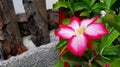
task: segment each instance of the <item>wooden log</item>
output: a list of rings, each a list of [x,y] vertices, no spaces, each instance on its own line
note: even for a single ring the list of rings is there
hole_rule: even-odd
[[[50,40],[49,35],[48,27],[47,22],[47,14],[45,4],[45,0],[23,0],[24,7],[26,12],[26,14],[28,18],[29,25],[29,29],[32,35],[32,37],[31,37],[33,42],[34,42],[36,46],[39,46],[43,44],[49,43]]]
[[[47,10],[47,14],[48,24],[48,29],[50,30],[59,28],[58,27],[59,23],[58,14],[58,10],[54,10],[51,9]]]
[[[13,5],[13,1],[12,3],[13,0],[0,0],[0,12],[1,12],[0,16],[2,21],[1,21],[3,24],[3,26],[1,30],[2,30],[5,37],[5,38],[2,42],[4,51],[6,56],[7,56],[6,59],[7,59],[9,55],[15,54],[16,55],[20,52],[21,53],[22,51],[22,53],[27,50],[26,48],[22,49],[21,47],[23,47],[23,44],[20,32],[17,21],[16,16]],[[15,53],[13,53],[14,49],[17,49]],[[17,48],[15,48],[15,46],[20,46]]]

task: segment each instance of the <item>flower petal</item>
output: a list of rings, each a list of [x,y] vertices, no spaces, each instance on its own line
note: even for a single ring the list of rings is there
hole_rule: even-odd
[[[78,29],[80,25],[80,21],[79,18],[78,18],[74,16],[75,17],[71,18],[70,24],[68,26],[72,27],[75,31],[76,30]]]
[[[96,22],[96,20],[100,17],[98,16],[94,17],[96,18],[88,19],[83,19],[85,20],[81,21],[81,25],[82,27],[86,27],[91,24]]]
[[[65,25],[60,25],[60,27],[55,33],[56,36],[59,36],[65,39],[70,39],[74,34],[75,36],[75,33],[73,29],[72,28]]]
[[[84,53],[87,47],[87,39],[82,33],[81,35],[73,36],[68,42],[68,43],[67,47],[69,51],[75,55],[77,55],[82,56]]]
[[[102,35],[107,34],[108,34],[108,32],[104,25],[101,23],[95,23],[90,25],[86,28],[85,33],[90,39],[98,39],[102,37]]]

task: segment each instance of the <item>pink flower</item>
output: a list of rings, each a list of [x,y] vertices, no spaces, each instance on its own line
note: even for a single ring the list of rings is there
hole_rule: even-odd
[[[64,39],[68,39],[68,42],[67,47],[69,51],[75,55],[82,56],[84,53],[88,45],[91,44],[91,41],[89,40],[93,39],[91,40],[95,39],[99,39],[103,36],[101,35],[108,34],[108,32],[104,25],[101,23],[96,23],[96,21],[98,18],[98,16],[94,17],[96,18],[89,19],[85,19],[81,21],[79,20],[80,19],[74,16],[73,19],[72,17],[69,25],[60,25],[59,29],[54,33],[58,36],[59,36]]]

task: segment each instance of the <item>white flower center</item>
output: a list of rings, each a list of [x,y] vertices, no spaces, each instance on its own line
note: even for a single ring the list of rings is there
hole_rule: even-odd
[[[77,31],[76,30],[76,35],[79,35],[84,33],[86,28],[85,27],[81,27],[81,25]]]

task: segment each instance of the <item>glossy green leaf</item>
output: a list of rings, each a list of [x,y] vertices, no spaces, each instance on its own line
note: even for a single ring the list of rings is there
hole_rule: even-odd
[[[93,11],[97,9],[102,9],[100,10],[104,9],[108,9],[108,8],[105,4],[101,3],[95,3],[97,4],[93,4],[92,8],[91,6],[91,11]]]
[[[95,59],[96,62],[101,61],[99,63],[102,67],[103,65],[101,64],[110,63],[111,62],[111,58],[110,60],[104,58],[99,55],[95,58]]]
[[[114,17],[114,23],[116,23],[119,27],[120,25],[120,15],[118,15]]]
[[[87,8],[87,4],[84,2],[76,2],[75,4],[74,2],[72,9],[73,7],[74,12],[79,10],[83,10],[83,9]]]
[[[112,21],[108,23],[116,29],[116,30],[120,32],[120,15],[118,15],[114,16],[112,19],[111,17]]]
[[[106,63],[100,60],[94,60],[102,67],[104,67],[105,64]]]
[[[118,15],[114,15],[116,14],[107,13],[109,14],[105,14],[107,15],[103,18],[103,22],[107,23],[112,26],[119,32],[120,32],[120,18],[119,20],[120,16]]]
[[[120,4],[120,0],[118,0],[110,7],[114,10],[115,10],[119,8],[120,6],[119,2]]]
[[[100,40],[94,40],[93,43],[95,51],[98,52],[100,51],[100,42],[101,44]]]
[[[62,40],[56,45],[56,49],[54,50],[57,50],[62,47],[66,45],[68,41],[66,40]]]
[[[95,58],[95,60],[100,66],[101,67],[106,67],[105,64],[109,64],[113,62],[114,61],[120,57],[114,57],[116,56],[108,55],[110,56],[106,56],[110,58],[110,60],[107,60],[99,56],[100,57]],[[111,65],[109,66],[111,67]]]
[[[89,17],[89,11],[84,11],[80,13],[80,16],[84,16]]]
[[[114,30],[113,31],[109,33],[109,35],[103,37],[101,46],[102,48],[110,46],[112,43],[120,34],[118,31]]]
[[[69,63],[69,66],[72,67],[76,67],[76,64]]]
[[[92,0],[82,0],[89,6],[91,1]]]
[[[59,1],[54,4],[53,5],[53,9],[57,9],[62,7],[67,8],[68,7],[68,3],[65,1]]]
[[[115,23],[110,23],[110,25],[114,27],[119,33],[120,31],[120,25],[119,25]]]
[[[111,47],[106,47],[103,52],[103,55],[115,55],[120,56],[120,46],[109,46]]]
[[[100,14],[101,13],[101,9],[96,9],[92,11],[92,15],[93,17]]]
[[[89,6],[90,7],[94,4],[96,0],[91,0],[91,2]]]
[[[88,63],[86,62],[89,62],[84,60],[85,58],[78,56],[76,56],[70,53],[71,52],[65,52],[67,53],[63,54],[61,60],[63,60],[65,62],[71,63],[75,65],[82,65],[84,67],[84,66],[88,67]]]
[[[60,60],[53,66],[56,67],[64,67],[64,62]]]
[[[62,22],[62,24],[67,25],[70,23],[70,19],[68,17],[66,20],[65,18]]]
[[[116,1],[117,0],[104,0],[104,3],[110,8]]]
[[[70,0],[70,3],[71,5],[75,3],[77,1],[73,0]]]
[[[114,20],[115,14],[112,13],[108,13],[104,16],[106,17],[103,17],[103,22],[106,23],[110,23],[114,22]]]
[[[118,60],[117,58],[116,60],[109,65],[112,67],[120,67],[120,58]]]

